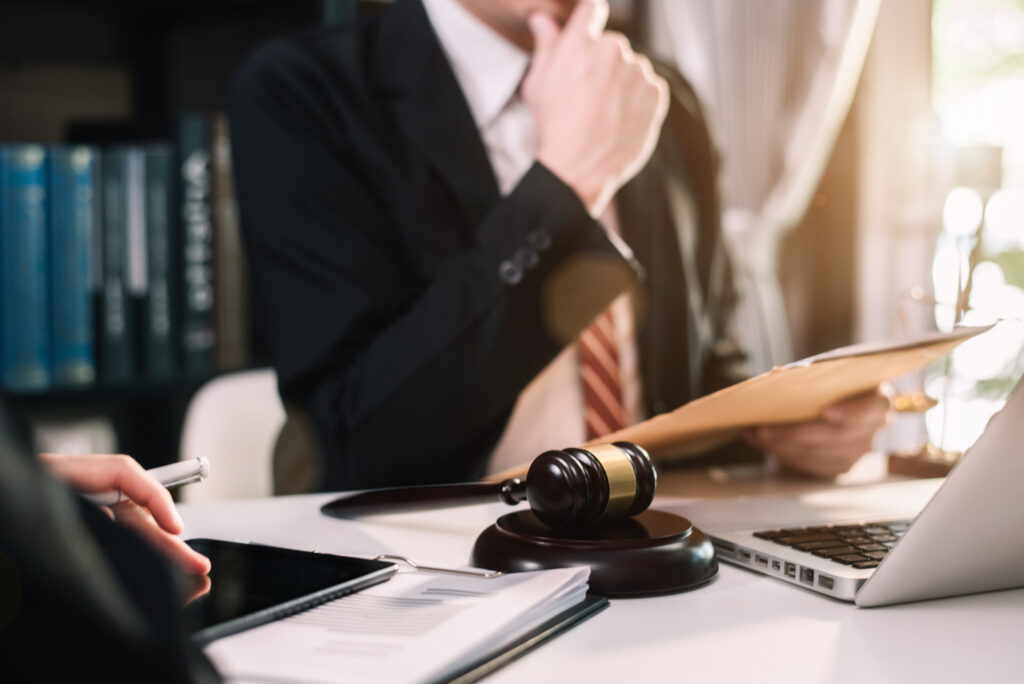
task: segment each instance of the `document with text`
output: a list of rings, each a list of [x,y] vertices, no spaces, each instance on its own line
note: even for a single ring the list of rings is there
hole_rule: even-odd
[[[444,680],[462,672],[485,654],[494,653],[558,615],[584,601],[588,586],[589,568],[568,568],[506,575],[490,578],[403,571],[384,583],[281,620],[215,641],[204,650],[225,678],[253,681],[338,683],[357,682],[405,683]]]

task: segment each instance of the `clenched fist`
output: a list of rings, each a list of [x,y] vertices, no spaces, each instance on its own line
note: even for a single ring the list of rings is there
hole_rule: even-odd
[[[553,17],[541,12],[533,12],[528,19],[535,46],[531,66],[523,84],[523,97],[534,118],[539,142],[538,160],[576,191],[593,216],[600,216],[617,190],[642,168],[653,150],[668,107],[668,86],[654,72],[648,59],[634,53],[625,36],[603,30],[609,12],[606,2],[582,1],[576,7],[562,30]]]

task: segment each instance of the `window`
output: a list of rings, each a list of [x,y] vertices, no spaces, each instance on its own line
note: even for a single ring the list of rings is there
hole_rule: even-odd
[[[979,325],[1002,321],[994,331],[963,344],[948,361],[934,365],[926,376],[925,392],[940,402],[925,415],[929,441],[949,451],[962,451],[975,441],[990,416],[1002,406],[1006,396],[1024,370],[1024,153],[1024,0],[935,0],[933,7],[933,99],[945,139],[954,148],[954,188],[945,199],[941,232],[937,238],[932,270],[936,326],[947,331],[956,323]]]

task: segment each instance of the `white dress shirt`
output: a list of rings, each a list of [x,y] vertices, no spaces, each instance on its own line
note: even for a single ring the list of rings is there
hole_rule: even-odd
[[[518,93],[519,85],[529,65],[529,54],[503,37],[473,15],[456,0],[423,0],[430,21],[465,97],[483,142],[502,195],[509,194],[536,159],[538,144],[533,117]],[[576,344],[570,344],[520,393],[509,422],[488,464],[488,472],[495,472],[527,462],[544,451],[580,445],[585,441],[583,395],[579,375]],[[642,418],[632,302],[627,293],[612,302],[612,316],[616,331],[627,421],[634,422]],[[613,203],[600,221],[611,233],[617,233],[617,219]]]

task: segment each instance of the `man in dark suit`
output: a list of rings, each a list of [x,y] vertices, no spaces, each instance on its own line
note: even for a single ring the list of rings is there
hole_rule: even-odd
[[[527,433],[536,430],[545,449],[563,447],[560,409],[583,404],[551,378],[576,337],[624,291],[635,288],[628,317],[636,321],[624,356],[636,359],[632,384],[641,387],[632,419],[670,409],[728,381],[728,363],[736,358],[725,333],[731,292],[726,259],[717,230],[713,157],[693,94],[676,74],[657,75],[620,35],[601,32],[602,3],[559,0],[424,0],[399,0],[379,17],[347,27],[274,43],[250,58],[237,77],[230,108],[237,189],[257,297],[267,321],[283,398],[309,411],[324,453],[324,488],[350,488],[465,480],[480,476],[495,450],[531,459]],[[812,459],[822,475],[843,471],[866,449],[885,409],[873,396],[848,406],[843,421],[790,427],[790,434],[751,435],[759,447],[796,445],[794,465],[808,464],[809,447],[826,447],[824,457]],[[508,92],[495,91],[478,62],[493,63]],[[476,53],[459,46],[474,39]]]

